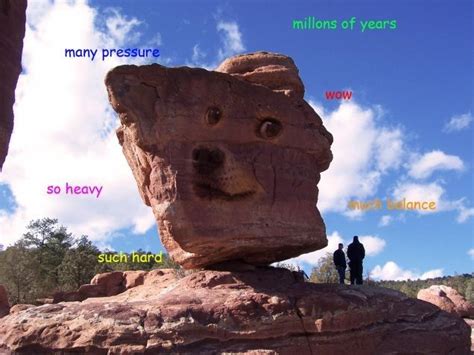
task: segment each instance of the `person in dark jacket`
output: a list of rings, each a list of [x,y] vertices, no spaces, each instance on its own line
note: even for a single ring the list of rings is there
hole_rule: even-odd
[[[348,247],[347,251],[347,255],[349,259],[350,275],[351,286],[355,283],[361,285],[363,282],[362,273],[363,275],[363,260],[365,256],[365,250],[363,244],[358,241],[358,236],[354,236],[353,241]]]
[[[345,276],[346,265],[346,261],[345,254],[343,250],[343,245],[344,244],[340,243],[338,244],[338,248],[333,254],[333,261],[339,275],[339,282],[340,284],[344,284]]]

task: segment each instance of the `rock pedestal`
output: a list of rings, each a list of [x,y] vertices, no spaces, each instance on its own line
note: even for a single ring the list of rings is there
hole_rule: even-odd
[[[21,60],[26,17],[25,13],[27,4],[27,0],[1,0],[0,5],[0,87],[0,170],[1,170],[7,154],[11,134],[13,130],[13,105],[15,101],[15,91],[18,78],[21,71]]]
[[[109,72],[106,81],[110,102],[120,117],[121,125],[117,132],[120,144],[136,179],[140,193],[145,203],[153,208],[159,228],[161,240],[173,259],[185,268],[197,268],[228,261],[242,261],[256,265],[264,265],[323,248],[327,243],[324,223],[316,207],[318,192],[317,186],[321,172],[327,169],[332,158],[330,148],[332,137],[323,126],[321,119],[303,98],[304,88],[292,59],[282,55],[261,52],[227,59],[215,72],[192,68],[167,68],[157,64],[146,66],[120,66]]]
[[[243,272],[219,271],[199,271],[180,279],[170,278],[169,270],[155,273],[154,282],[134,287],[116,296],[92,299],[81,302],[68,302],[31,308],[6,316],[0,323],[0,351],[21,353],[64,352],[99,354],[157,354],[161,353],[184,354],[319,354],[323,355],[348,354],[470,354],[470,328],[461,318],[451,315],[428,303],[407,297],[401,293],[383,288],[367,286],[348,286],[333,284],[315,284],[302,282],[291,272],[285,269],[266,268]]]

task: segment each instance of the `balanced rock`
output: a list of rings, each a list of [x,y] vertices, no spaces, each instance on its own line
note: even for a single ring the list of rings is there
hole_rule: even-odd
[[[21,62],[23,43],[25,31],[26,12],[27,0],[2,0],[0,3],[0,85],[0,170],[1,170],[7,154],[11,134],[13,130],[13,105],[15,101],[15,91],[19,75],[21,71]]]
[[[353,287],[335,284],[315,284],[298,281],[294,274],[287,269],[259,268],[253,271],[239,272],[203,270],[172,281],[168,271],[154,274],[156,284],[136,286],[116,296],[86,300],[82,303],[74,302],[34,307],[4,317],[0,323],[0,353],[29,353],[152,354],[170,353],[175,354],[347,354],[470,354],[470,327],[460,318],[443,311],[431,304],[408,297],[396,291],[373,286]]]
[[[437,306],[443,310],[450,313],[459,315],[461,317],[474,318],[474,306],[453,288],[443,285],[433,285],[428,288],[420,290],[417,295],[417,298],[424,301],[429,302]]]
[[[136,180],[143,201],[153,209],[159,228],[161,240],[173,259],[186,268],[203,267],[227,261],[239,260],[254,265],[268,264],[322,248],[327,245],[325,226],[316,206],[320,173],[328,168],[332,158],[331,150],[332,136],[324,127],[321,119],[303,98],[304,88],[295,65],[290,58],[282,55],[261,52],[227,59],[216,71],[185,67],[167,68],[157,64],[145,66],[120,66],[109,72],[106,81],[110,102],[120,117],[121,125],[117,131],[118,138]]]

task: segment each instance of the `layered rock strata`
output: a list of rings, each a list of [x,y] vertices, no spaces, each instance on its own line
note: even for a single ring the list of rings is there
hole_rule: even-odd
[[[0,323],[0,351],[19,354],[50,352],[63,353],[114,354],[155,354],[159,353],[190,354],[325,354],[404,354],[470,354],[470,328],[461,318],[447,313],[428,303],[407,297],[398,292],[378,287],[362,286],[349,287],[335,284],[316,284],[301,282],[289,270],[269,268],[243,272],[217,271],[200,271],[179,279],[171,280],[168,273],[155,274],[154,283],[137,286],[115,296],[29,308],[4,317]]]

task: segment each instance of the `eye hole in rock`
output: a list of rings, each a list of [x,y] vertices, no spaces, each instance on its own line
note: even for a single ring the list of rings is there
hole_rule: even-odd
[[[211,125],[215,125],[221,120],[222,114],[220,109],[216,107],[210,107],[207,111],[205,119],[206,119],[207,124]]]
[[[265,119],[260,125],[258,131],[258,133],[262,138],[269,139],[273,138],[279,135],[282,129],[282,124],[278,121],[274,119]]]

